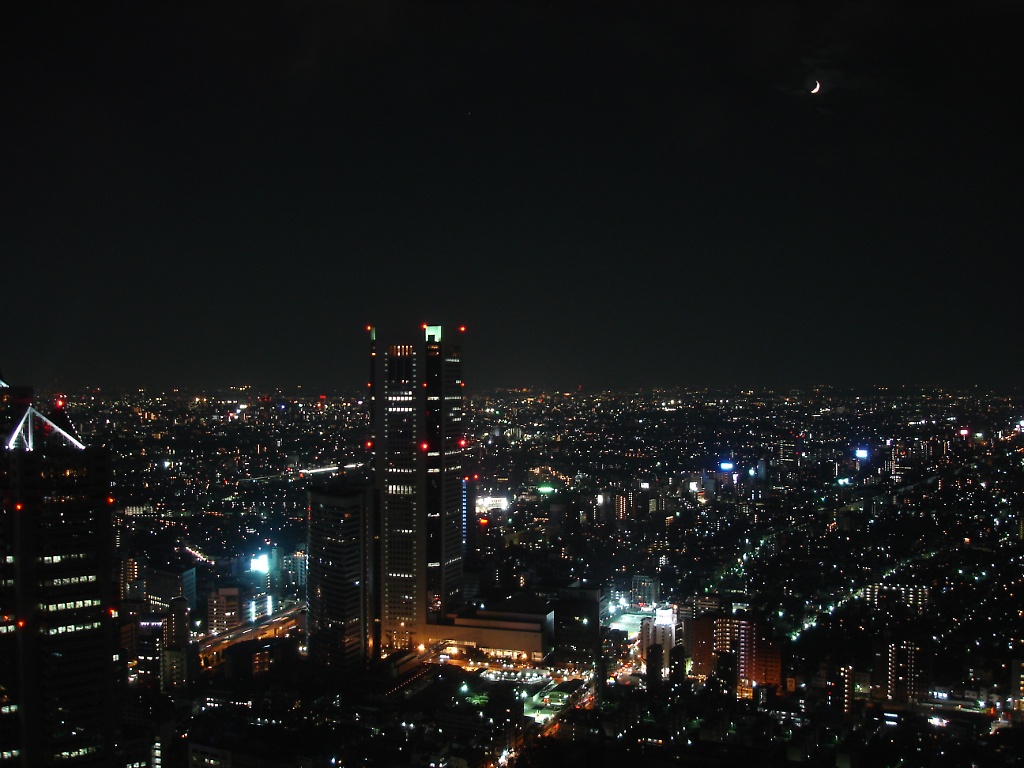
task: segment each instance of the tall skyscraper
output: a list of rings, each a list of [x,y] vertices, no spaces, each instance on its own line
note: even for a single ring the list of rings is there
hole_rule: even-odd
[[[371,607],[372,562],[371,533],[373,502],[373,487],[365,482],[337,482],[310,489],[307,536],[308,570],[307,575],[308,637],[309,653],[324,673],[337,678],[350,676],[364,670],[374,647],[371,635],[373,617]]]
[[[113,687],[115,680],[113,621],[113,548],[109,453],[83,446],[65,413],[62,399],[48,416],[33,407],[31,390],[4,386],[0,390],[0,425],[4,426],[0,454],[0,607],[0,766],[113,765]]]
[[[446,613],[461,603],[465,520],[463,489],[465,447],[464,396],[460,339],[463,327],[452,333],[437,325],[424,325],[422,342],[390,344],[379,351],[376,328],[369,327],[371,367],[370,391],[375,439],[374,477],[378,496],[378,523],[375,531],[379,555],[379,581],[376,588],[382,649],[414,648],[425,634],[421,627],[442,622]]]

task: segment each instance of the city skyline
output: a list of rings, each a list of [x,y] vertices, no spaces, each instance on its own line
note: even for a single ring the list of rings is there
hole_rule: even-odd
[[[781,391],[499,392],[463,397],[461,328],[429,326],[393,336],[369,327],[370,375],[361,394],[96,392],[52,401],[17,387],[0,387],[0,421],[5,427],[0,590],[14,609],[0,621],[0,673],[0,763],[36,765],[39,734],[17,726],[38,723],[50,703],[59,757],[91,764],[173,768],[269,761],[287,767],[418,763],[420,754],[452,755],[434,763],[533,766],[579,764],[593,748],[613,760],[714,758],[724,765],[790,765],[795,753],[810,763],[1008,765],[1019,752],[1024,695],[1024,620],[1019,609],[1024,553],[1024,417],[1018,395],[927,389]],[[117,702],[69,719],[71,708],[109,692],[86,668],[107,676]]]
[[[473,362],[465,372],[471,387],[617,388],[642,386],[864,384],[1006,385],[1022,379],[1024,364],[1012,350],[1021,235],[1019,185],[1024,156],[1015,128],[1015,39],[1024,10],[999,1],[931,8],[925,15],[872,0],[866,3],[746,2],[711,7],[660,1],[639,8],[618,3],[336,3],[327,8],[170,10],[18,9],[10,19],[4,51],[4,207],[6,308],[12,317],[35,317],[34,330],[10,337],[0,352],[3,374],[42,387],[207,387],[230,384],[330,386],[362,370],[364,324],[466,323]]]

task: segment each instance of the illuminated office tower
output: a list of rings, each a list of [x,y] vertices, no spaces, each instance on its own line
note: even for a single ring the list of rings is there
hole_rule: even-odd
[[[646,662],[648,667],[649,680],[652,669],[656,669],[660,672],[668,668],[666,662],[669,654],[675,646],[676,642],[675,632],[676,620],[674,608],[658,609],[654,617],[646,617],[642,619],[639,637],[641,656]],[[651,648],[657,649],[652,653]]]
[[[375,484],[378,492],[379,604],[380,640],[384,649],[413,648],[425,634],[421,627],[442,621],[446,613],[460,604],[463,575],[464,508],[462,486],[464,475],[463,461],[466,444],[461,352],[458,340],[463,328],[452,334],[435,325],[424,325],[422,341],[384,346],[379,353],[376,329],[369,327],[371,362],[370,390],[375,438]]]
[[[3,428],[0,449],[0,668],[0,766],[113,766],[113,688],[115,680],[115,646],[113,630],[113,546],[109,455],[105,451],[84,446],[64,412],[64,401],[58,398],[56,409],[45,416],[32,405],[31,389],[0,387],[0,424]]]

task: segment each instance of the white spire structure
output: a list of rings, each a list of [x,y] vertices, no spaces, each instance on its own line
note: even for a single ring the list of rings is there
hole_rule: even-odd
[[[13,432],[6,441],[6,449],[13,450],[20,448],[26,451],[34,451],[34,430],[37,420],[48,426],[69,445],[81,450],[85,450],[85,445],[66,430],[31,406],[29,406]]]

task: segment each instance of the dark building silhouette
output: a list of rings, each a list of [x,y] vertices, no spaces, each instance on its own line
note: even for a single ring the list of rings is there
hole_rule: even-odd
[[[663,692],[664,688],[663,676],[664,672],[666,654],[664,648],[658,643],[654,643],[648,648],[647,665],[646,663],[647,675],[647,687],[649,692],[652,697],[660,696]]]
[[[422,342],[391,344],[379,352],[376,329],[370,327],[371,359],[370,391],[373,414],[375,461],[374,473],[379,502],[379,518],[376,538],[379,543],[379,612],[381,643],[385,649],[412,648],[426,635],[425,625],[439,623],[462,602],[464,543],[466,535],[466,494],[464,488],[466,435],[460,339],[462,328],[453,333],[437,325],[424,325]]]
[[[64,400],[58,399],[56,409],[45,416],[32,405],[32,390],[0,386],[0,425],[4,426],[0,451],[0,495],[3,504],[0,531],[0,764],[6,766],[113,765],[114,690],[115,680],[114,641],[112,501],[109,497],[111,472],[108,452],[83,446],[64,412]]]
[[[554,609],[554,648],[556,659],[581,664],[594,664],[601,652],[600,627],[600,614],[601,590],[584,586],[580,584],[560,589]]]
[[[368,482],[350,482],[342,480],[310,490],[307,542],[308,563],[307,588],[309,653],[324,672],[336,676],[348,675],[364,670],[373,647],[370,635],[373,618],[370,594],[372,561],[370,544],[373,506],[373,486]]]
[[[190,613],[187,600],[183,595],[172,599],[167,612],[162,621],[160,641],[160,682],[161,690],[166,691],[187,686],[195,674],[198,663],[198,657],[190,641]]]

